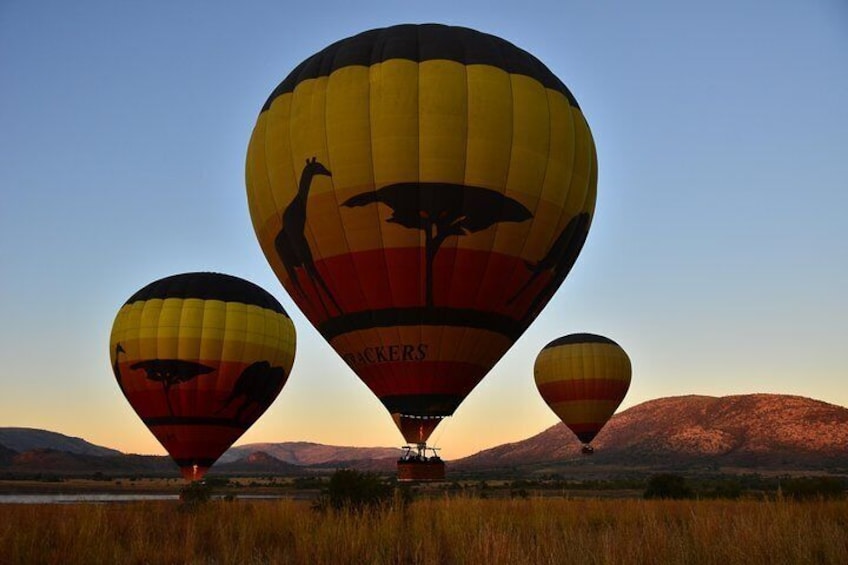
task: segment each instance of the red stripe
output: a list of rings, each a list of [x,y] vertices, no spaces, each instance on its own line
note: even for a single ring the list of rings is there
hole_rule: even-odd
[[[544,272],[509,305],[509,300],[532,275],[522,259],[495,252],[452,248],[446,245],[437,252],[433,267],[433,299],[436,306],[462,309],[467,308],[500,313],[517,320],[524,317],[534,298],[551,280],[551,272]],[[392,308],[422,307],[426,305],[425,265],[423,247],[378,249],[345,254],[315,261],[315,265],[340,307],[345,313]],[[307,275],[303,269],[297,268],[298,279],[303,289],[302,295],[288,279],[286,289],[310,321],[315,324],[340,314],[326,295]]]
[[[470,363],[443,361],[411,361],[409,362],[385,363],[357,366],[355,370],[360,378],[377,397],[428,394],[444,394],[465,397],[482,379],[488,369]]]
[[[591,422],[577,423],[567,422],[566,424],[568,428],[572,430],[575,434],[592,433],[597,434],[605,425],[606,421],[602,422]]]
[[[626,394],[630,383],[626,381],[614,379],[578,379],[555,381],[539,384],[538,388],[541,395],[550,404],[562,402],[598,400],[620,402]]]
[[[178,426],[150,426],[151,431],[157,439],[174,459],[197,460],[217,460],[245,431],[230,427],[203,425],[198,426],[184,425]]]
[[[148,379],[145,370],[134,370],[129,367],[139,360],[134,359],[120,362],[121,386],[128,401],[139,416],[144,419],[172,416],[187,417],[198,417],[215,416],[223,418],[231,418],[235,417],[241,404],[238,399],[228,404],[227,401],[238,379],[249,363],[227,361],[217,362],[205,360],[199,361],[204,365],[215,367],[215,371],[205,375],[201,375],[189,381],[172,385],[169,389],[166,398],[165,389],[161,382]],[[240,415],[239,421],[251,423],[265,411],[255,404],[247,407]]]

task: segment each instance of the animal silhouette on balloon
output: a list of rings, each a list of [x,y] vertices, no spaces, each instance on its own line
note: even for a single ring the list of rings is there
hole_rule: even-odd
[[[284,367],[272,367],[268,361],[257,361],[245,368],[240,375],[228,397],[225,401],[219,413],[225,410],[240,398],[240,402],[234,416],[235,421],[241,422],[244,412],[253,405],[260,409],[258,413],[263,413],[271,404],[286,382],[287,376]]]
[[[591,220],[589,214],[584,212],[574,216],[560,233],[545,256],[535,263],[525,261],[525,266],[531,273],[530,277],[513,295],[507,302],[509,306],[520,296],[544,273],[548,272],[552,273],[552,278],[543,290],[535,295],[527,311],[527,316],[532,317],[538,314],[551,295],[550,289],[556,290],[568,275],[582,248],[587,238]]]
[[[301,296],[308,298],[304,291],[297,272],[298,267],[303,269],[316,288],[318,297],[325,312],[330,316],[330,312],[321,294],[322,289],[326,296],[338,312],[343,312],[315,265],[311,250],[305,234],[308,195],[314,176],[321,175],[332,177],[331,172],[315,157],[306,160],[300,179],[297,193],[282,214],[282,227],[275,239],[275,248],[292,284]]]

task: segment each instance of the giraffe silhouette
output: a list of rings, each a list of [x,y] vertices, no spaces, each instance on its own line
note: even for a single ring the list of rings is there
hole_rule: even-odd
[[[282,227],[275,239],[275,248],[282,262],[290,280],[301,296],[308,299],[299,280],[296,268],[301,267],[319,290],[318,297],[325,312],[329,316],[330,312],[321,295],[322,289],[339,314],[342,311],[314,264],[313,257],[305,233],[307,202],[309,191],[313,178],[318,175],[332,176],[330,171],[314,157],[307,159],[301,175],[297,194],[282,213]]]
[[[548,289],[556,289],[562,283],[569,273],[586,240],[590,222],[589,214],[584,212],[572,218],[559,235],[545,256],[536,263],[525,261],[525,265],[531,272],[531,276],[507,302],[507,306],[512,304],[521,294],[527,290],[542,273],[552,271],[553,277],[548,286],[535,297],[528,311],[528,315],[537,310],[542,301],[548,293]]]

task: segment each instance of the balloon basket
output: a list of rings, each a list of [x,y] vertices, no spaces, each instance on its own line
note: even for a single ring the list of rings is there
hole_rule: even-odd
[[[397,461],[397,478],[399,482],[441,481],[445,479],[445,464],[443,460],[435,454],[435,448],[429,448],[424,444],[419,444],[415,453],[410,446],[404,446],[405,452],[403,456]],[[433,450],[433,455],[427,457],[425,453],[427,449]]]

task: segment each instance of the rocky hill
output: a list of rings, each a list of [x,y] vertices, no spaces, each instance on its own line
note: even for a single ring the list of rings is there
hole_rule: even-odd
[[[281,460],[264,451],[253,451],[247,453],[244,457],[237,459],[217,462],[210,471],[210,475],[239,475],[243,476],[254,475],[272,475],[295,476],[308,474],[308,470],[304,468]]]
[[[121,455],[120,451],[92,444],[80,438],[72,437],[46,430],[18,427],[5,427],[0,429],[0,445],[17,453],[38,449],[46,449],[84,455],[101,456],[114,456]]]
[[[332,464],[349,461],[383,459],[391,459],[393,464],[402,453],[401,449],[381,447],[350,447],[325,445],[307,442],[283,442],[281,443],[259,443],[247,444],[231,448],[220,458],[219,463],[225,463],[244,458],[252,453],[262,452],[278,460],[295,465],[304,466],[310,466]]]
[[[848,475],[848,408],[793,395],[753,394],[726,397],[688,396],[657,399],[635,406],[613,417],[594,442],[595,455],[581,456],[579,440],[563,425],[556,425],[524,441],[499,446],[447,464],[449,473],[504,472],[513,476],[546,473],[564,473],[598,476],[630,472],[653,472],[664,469],[751,472],[837,472]],[[176,465],[166,456],[128,455],[53,432],[20,428],[0,428],[0,475],[52,474],[56,475],[105,474],[178,476]],[[212,469],[212,474],[281,475],[326,474],[341,466],[393,474],[400,449],[332,446],[303,442],[247,444],[230,449]]]
[[[614,416],[593,443],[595,454],[589,457],[581,456],[579,441],[563,424],[556,425],[524,441],[499,446],[454,462],[454,469],[479,469],[557,463],[638,467],[694,467],[805,470],[832,468],[848,469],[848,408],[797,396],[765,394],[752,394],[726,397],[690,396],[664,398],[645,402]]]

